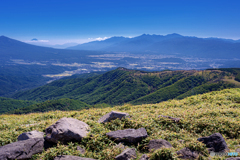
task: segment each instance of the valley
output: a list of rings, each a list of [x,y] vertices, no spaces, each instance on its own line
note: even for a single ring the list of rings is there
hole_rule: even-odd
[[[219,39],[207,39],[183,36],[176,34],[165,35],[167,36],[155,35],[143,35],[133,38],[114,37],[101,41],[96,41],[83,44],[77,48],[59,49],[35,46],[25,43],[3,36],[0,37],[0,54],[1,58],[0,63],[1,68],[0,73],[0,86],[5,89],[0,90],[0,96],[10,97],[17,92],[35,88],[64,77],[68,77],[77,74],[81,74],[95,72],[106,72],[121,67],[136,70],[152,71],[173,70],[203,70],[211,68],[235,68],[240,67],[240,58],[238,53],[238,49],[240,45],[239,41],[227,41]],[[155,46],[149,49],[149,45]],[[232,50],[227,50],[230,46]],[[97,47],[93,48],[93,46],[99,46],[100,48]],[[105,46],[104,49],[100,46]]]

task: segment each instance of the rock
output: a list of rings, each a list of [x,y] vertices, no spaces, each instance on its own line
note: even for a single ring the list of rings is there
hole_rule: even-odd
[[[8,160],[13,159],[11,160],[20,159],[28,159],[32,158],[32,155],[39,153],[41,153],[44,149],[44,139],[42,138],[30,138],[32,139],[23,140],[12,143],[1,147],[0,150],[0,160]]]
[[[108,113],[102,117],[98,120],[98,123],[102,123],[109,122],[112,120],[114,120],[118,118],[121,119],[127,116],[129,116],[129,114],[127,113],[112,111]]]
[[[233,157],[225,159],[226,160],[240,160],[240,157]]]
[[[149,160],[149,157],[145,154],[143,154],[140,158],[139,160]]]
[[[75,142],[80,142],[83,137],[87,136],[89,130],[89,126],[85,123],[76,119],[72,118],[68,118],[64,117],[59,120],[54,124],[49,127],[45,130],[46,134],[45,140],[50,141],[56,143],[59,141],[65,143],[72,141]]]
[[[59,156],[58,156],[53,159],[56,160],[95,160],[97,159],[87,158],[75,156],[63,155]]]
[[[49,148],[53,148],[52,147],[56,146],[56,143],[55,143],[48,141],[44,138],[44,148],[45,150]]]
[[[178,122],[182,119],[180,118],[176,118],[168,116],[160,115],[159,114],[158,118],[161,117],[162,117],[170,119],[175,122]]]
[[[18,136],[18,141],[25,140],[32,138],[43,138],[44,137],[44,133],[42,132],[41,132],[34,130],[34,131],[22,133],[22,134]]]
[[[209,150],[209,151],[218,152],[223,152],[228,150],[227,144],[226,143],[224,139],[220,133],[215,133],[207,137],[198,138],[198,142],[199,141],[207,145],[205,146],[210,149]]]
[[[125,142],[136,143],[141,141],[142,139],[147,137],[148,136],[146,131],[145,128],[141,128],[136,130],[135,129],[131,129],[119,130],[106,133],[106,135],[115,140],[121,142]]]
[[[79,146],[77,146],[77,150],[82,154],[86,153],[85,152],[85,150]]]
[[[162,148],[163,147],[167,148],[171,148],[172,146],[168,141],[161,139],[157,139],[155,140],[150,140],[149,145],[148,143],[148,148],[150,151]]]
[[[178,156],[179,155],[181,155],[177,158],[186,159],[196,159],[198,157],[199,153],[198,151],[194,151],[189,149],[190,148],[184,148],[176,152]]]
[[[123,152],[114,158],[116,159],[114,160],[127,160],[136,159],[137,155],[136,154],[136,150],[133,148],[129,148],[125,150]]]

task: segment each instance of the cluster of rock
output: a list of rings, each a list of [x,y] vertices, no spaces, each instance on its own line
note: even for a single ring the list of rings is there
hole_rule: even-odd
[[[23,133],[22,134],[18,136],[18,141],[1,147],[0,150],[0,160],[19,159],[29,159],[35,154],[43,152],[44,149],[51,147],[56,143],[59,141],[63,143],[66,143],[72,141],[76,142],[80,142],[82,138],[86,136],[89,132],[89,126],[85,123],[76,119],[70,118],[62,118],[52,125],[45,130],[46,136],[45,138],[44,136],[44,132],[34,131]]]
[[[45,129],[46,137],[43,132],[34,131],[23,133],[18,137],[18,141],[4,146],[0,147],[0,160],[19,159],[29,159],[35,154],[43,152],[44,149],[51,147],[59,141],[65,144],[69,142],[81,142],[82,138],[86,136],[90,132],[90,127],[85,123],[76,119],[70,118],[62,118],[54,124]],[[129,160],[137,158],[136,150],[133,148],[129,148],[125,147],[122,143],[126,142],[131,143],[137,143],[141,141],[148,136],[147,132],[145,128],[141,128],[137,129],[129,129],[113,131],[106,134],[109,138],[121,143],[116,146],[123,149],[122,153],[115,157],[116,160]],[[208,137],[202,137],[197,140],[205,144],[209,151],[218,152],[224,152],[228,150],[227,144],[224,139],[220,133],[216,133]],[[148,146],[148,150],[152,152],[153,151],[164,147],[167,148],[171,148],[173,147],[168,141],[161,139],[150,140]],[[112,111],[100,118],[98,122],[101,123],[110,122],[110,121],[118,118],[121,119],[129,115],[126,113]],[[188,148],[184,148],[177,152],[179,158],[188,159],[196,159],[201,153],[197,151],[194,151]],[[66,155],[62,155],[54,158],[54,160],[93,160],[95,159],[72,156]],[[175,122],[179,122],[181,119],[161,115],[161,117],[169,118]],[[144,153],[139,160],[147,160],[150,158]],[[78,146],[77,149],[80,153],[84,154],[85,150]],[[227,160],[233,160],[232,158]]]

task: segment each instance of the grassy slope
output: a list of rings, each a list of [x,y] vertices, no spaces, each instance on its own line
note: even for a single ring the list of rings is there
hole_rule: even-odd
[[[144,148],[150,139],[164,139],[169,141],[174,147],[171,151],[175,157],[176,156],[174,152],[192,144],[201,145],[196,142],[197,138],[204,136],[208,136],[214,133],[219,132],[224,136],[230,150],[230,152],[234,152],[240,142],[239,126],[240,120],[240,89],[227,89],[220,91],[216,91],[200,95],[188,97],[182,100],[175,100],[167,101],[156,104],[146,104],[133,106],[133,105],[128,104],[111,108],[102,108],[77,111],[58,111],[42,113],[37,113],[22,115],[0,115],[0,145],[4,145],[16,141],[18,136],[23,132],[34,130],[44,131],[49,126],[54,123],[59,119],[63,117],[72,117],[85,122],[90,125],[92,136],[86,136],[80,144],[72,143],[66,146],[60,144],[55,147],[35,156],[34,159],[52,159],[54,156],[62,154],[73,155],[80,155],[76,148],[79,145],[88,150],[85,154],[80,156],[91,157],[97,159],[106,160],[111,159],[121,152],[121,150],[113,147],[117,144],[109,139],[104,134],[110,131],[114,131],[119,129],[134,128],[138,128],[143,127],[147,130],[149,137],[137,145],[127,144],[131,147],[135,147],[138,152],[138,157],[145,152]],[[121,120],[123,121],[116,120],[110,123],[104,124],[98,124],[97,121],[100,117],[112,110],[126,112],[131,115],[131,119]],[[163,118],[158,118],[158,115],[163,115],[182,118],[182,120],[178,123],[173,123],[167,119]],[[184,140],[184,143],[180,143],[179,140]],[[154,154],[146,152],[150,156]]]

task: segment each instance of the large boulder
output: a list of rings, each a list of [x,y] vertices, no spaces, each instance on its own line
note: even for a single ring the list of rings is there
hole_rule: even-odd
[[[75,156],[65,155],[60,155],[62,156],[58,156],[53,159],[56,160],[95,160],[97,159],[87,158]]]
[[[25,132],[20,135],[19,135],[17,139],[19,140],[17,141],[26,140],[32,138],[43,138],[44,136],[44,132],[40,132],[35,130],[30,132]]]
[[[216,152],[224,152],[228,150],[227,144],[226,143],[224,139],[220,133],[215,133],[207,137],[198,138],[197,140],[205,144],[208,149],[209,147],[209,151]]]
[[[98,123],[102,123],[109,122],[112,120],[114,120],[118,118],[119,119],[121,119],[127,116],[129,116],[129,114],[127,113],[112,111],[108,113],[102,117],[98,120]]]
[[[199,152],[198,151],[194,151],[188,148],[184,148],[176,152],[177,154],[178,156],[179,154],[178,158],[185,159],[197,159],[199,155]]]
[[[148,143],[148,148],[150,151],[159,149],[163,147],[167,148],[171,148],[172,146],[168,141],[161,139],[156,139],[154,140],[150,140],[149,145]]]
[[[42,138],[30,138],[32,139],[23,140],[12,143],[4,146],[0,148],[0,160],[13,160],[18,159],[16,160],[28,159],[32,158],[32,155],[39,153],[41,153],[44,149],[44,139]]]
[[[114,160],[127,160],[136,159],[137,158],[136,151],[134,148],[129,148],[125,150],[123,152],[114,158],[116,159]]]
[[[74,142],[78,142],[89,133],[89,126],[85,123],[76,119],[72,118],[68,118],[64,117],[59,120],[54,124],[49,127],[45,130],[46,134],[45,140],[50,141],[56,143],[59,141],[65,143],[72,141]]]
[[[136,143],[141,141],[142,139],[147,137],[148,135],[145,129],[146,128],[142,128],[138,129],[131,129],[119,130],[106,133],[106,135],[115,140],[116,141],[121,142],[125,142]]]

